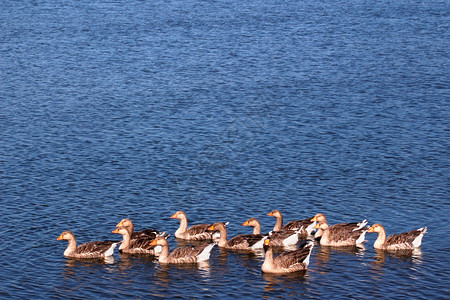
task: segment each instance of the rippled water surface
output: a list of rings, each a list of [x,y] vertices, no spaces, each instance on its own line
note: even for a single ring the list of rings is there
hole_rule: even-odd
[[[450,290],[448,226],[449,201],[449,74],[449,1],[192,1],[2,1],[0,12],[0,211],[2,217],[1,244],[0,296],[6,298],[135,298],[170,297],[307,298],[316,299],[349,298],[448,298]],[[55,240],[63,230],[72,230],[80,242],[119,238],[110,232],[123,217],[131,217],[138,229],[151,227],[169,232],[172,250],[179,243],[172,238],[179,222],[169,218],[176,210],[185,210],[191,224],[227,221],[230,236],[251,232],[241,225],[249,216],[260,219],[264,233],[272,229],[276,219],[265,215],[275,208],[283,211],[286,221],[310,217],[319,212],[326,213],[330,224],[368,219],[369,224],[382,223],[391,234],[429,226],[419,255],[397,256],[373,251],[374,234],[367,234],[366,249],[332,249],[315,245],[308,272],[286,276],[269,276],[261,273],[262,256],[213,249],[209,265],[200,267],[162,266],[151,258],[115,254],[113,262],[71,260],[62,256],[67,243]]]

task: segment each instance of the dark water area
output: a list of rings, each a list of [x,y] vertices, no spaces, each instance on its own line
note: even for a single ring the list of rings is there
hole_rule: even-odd
[[[447,299],[449,295],[449,193],[450,3],[446,1],[178,1],[41,1],[1,2],[0,14],[0,213],[2,217],[0,289],[1,298],[217,298],[221,297],[252,298],[333,299],[342,298]],[[265,215],[275,208],[283,212],[286,221],[311,217],[322,211],[330,224],[368,219],[369,224],[382,223],[389,235],[428,226],[419,255],[397,256],[374,251],[375,234],[366,234],[365,249],[332,249],[315,245],[308,272],[278,277],[261,273],[262,257],[213,248],[208,266],[163,266],[150,257],[114,255],[114,262],[72,260],[62,256],[67,243],[55,240],[63,230],[73,230],[79,242],[118,238],[111,232],[122,218],[130,217],[138,229],[150,227],[169,232],[172,250],[179,243],[172,237],[179,223],[169,217],[177,210],[185,210],[191,224],[227,221],[230,236],[251,232],[240,225],[251,216],[261,220],[263,233],[271,230],[276,220]]]

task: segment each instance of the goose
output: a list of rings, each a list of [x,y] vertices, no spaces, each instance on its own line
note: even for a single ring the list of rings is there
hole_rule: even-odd
[[[126,227],[120,226],[118,227],[111,233],[121,234],[123,239],[122,243],[119,248],[119,252],[122,253],[135,254],[139,254],[158,255],[161,250],[160,248],[156,248],[150,245],[153,240],[145,237],[131,239],[131,236],[129,231]]]
[[[378,237],[374,243],[374,248],[379,249],[395,251],[396,250],[413,250],[420,247],[422,242],[422,238],[427,231],[427,227],[419,228],[419,229],[399,234],[389,235],[391,236],[386,237],[386,233],[384,227],[380,224],[373,224],[368,230],[368,232],[373,232],[378,233]]]
[[[212,224],[200,224],[192,226],[188,228],[188,222],[186,213],[182,211],[178,211],[170,217],[171,218],[180,220],[180,224],[179,228],[175,232],[175,237],[180,239],[189,240],[211,240],[219,237],[219,235],[214,232],[207,231]],[[225,225],[226,226],[227,222]]]
[[[363,220],[362,222],[342,223],[336,224],[329,226],[331,231],[332,230],[339,230],[338,228],[342,228],[340,230],[345,231],[346,230],[351,231],[356,230],[363,227],[367,225],[367,220]],[[327,220],[324,214],[322,213],[317,213],[312,219],[312,221],[317,222],[323,222],[328,224]],[[314,236],[314,238],[320,242],[320,239],[323,234],[323,230],[319,228],[316,232]]]
[[[222,248],[234,250],[254,250],[263,248],[263,242],[267,237],[260,234],[255,234],[239,235],[234,237],[228,241],[227,238],[227,230],[223,223],[215,223],[207,229],[213,231],[215,230],[220,232],[220,237],[218,242],[218,246]]]
[[[264,241],[264,247],[266,251],[265,255],[265,259],[263,263],[261,268],[262,272],[267,273],[272,273],[279,274],[288,273],[306,270],[308,267],[312,250],[314,246],[314,242],[310,241],[301,245],[298,249],[291,251],[285,251],[280,254],[274,258],[273,255],[273,250],[271,242],[273,241],[269,238]]]
[[[299,233],[300,236],[306,236],[310,235],[314,228],[316,224],[312,219],[296,220],[291,221],[285,225],[283,227],[283,218],[282,213],[278,210],[274,210],[269,213],[266,215],[271,216],[276,218],[276,223],[273,229],[273,231],[289,230],[300,230]]]
[[[56,240],[68,240],[68,246],[64,252],[64,256],[72,258],[106,258],[113,255],[115,247],[121,242],[105,241],[97,241],[89,242],[82,244],[77,247],[77,242],[75,236],[72,231],[64,231]]]
[[[162,264],[190,264],[203,262],[209,260],[210,253],[215,244],[216,243],[197,245],[193,246],[181,247],[174,249],[172,253],[169,254],[169,244],[167,240],[161,236],[157,236],[151,243],[152,246],[161,246],[161,252],[157,260]]]
[[[165,232],[158,232],[157,230],[151,229],[146,229],[138,232],[134,232],[134,225],[132,221],[130,219],[126,218],[127,219],[123,219],[115,226],[118,227],[123,227],[127,229],[129,231],[131,236],[130,235],[131,240],[140,238],[144,238],[153,240],[156,236],[161,235],[165,235]]]
[[[280,247],[293,245],[297,244],[299,239],[298,236],[298,231],[292,230],[283,230],[279,231],[272,231],[264,236],[270,235],[270,242],[272,246],[276,247]],[[253,234],[261,234],[261,226],[259,221],[255,218],[251,218],[242,224],[242,226],[249,226],[253,227]]]
[[[341,247],[346,246],[360,246],[363,244],[365,236],[367,229],[365,226],[368,222],[363,222],[360,227],[353,229],[346,227],[339,227],[330,228],[326,222],[319,222],[314,228],[323,230],[323,234],[320,240],[320,245],[325,246]]]

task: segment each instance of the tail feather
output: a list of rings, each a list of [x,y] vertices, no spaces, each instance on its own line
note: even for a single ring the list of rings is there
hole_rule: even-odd
[[[215,243],[211,243],[210,245],[209,243],[197,257],[197,262],[201,262],[209,260],[210,254],[210,253],[212,249],[216,244]]]
[[[424,227],[419,229],[416,231],[420,231],[420,234],[414,239],[412,243],[415,248],[417,248],[421,246],[422,240],[424,235],[427,231],[427,227]]]

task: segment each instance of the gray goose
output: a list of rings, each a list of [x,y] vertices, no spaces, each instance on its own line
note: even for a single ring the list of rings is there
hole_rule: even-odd
[[[361,226],[355,229],[353,229],[346,227],[336,227],[332,228],[325,222],[320,222],[314,227],[323,231],[323,234],[320,240],[320,245],[325,246],[339,247],[350,246],[360,246],[364,243],[365,234],[367,231],[366,222],[361,223]]]
[[[236,236],[229,240],[227,240],[227,229],[223,223],[215,223],[207,229],[213,231],[219,231],[220,237],[218,242],[218,246],[222,248],[234,250],[248,250],[250,251],[263,248],[263,242],[267,237],[260,234],[254,234],[240,235]]]
[[[277,257],[273,258],[273,249],[271,243],[271,239],[269,238],[264,241],[266,253],[264,262],[261,268],[262,272],[267,273],[272,273],[279,274],[288,273],[306,270],[308,268],[310,257],[314,244],[312,241],[302,244],[298,249],[291,251],[285,251],[278,255]]]
[[[361,222],[341,223],[332,225],[330,226],[329,224],[330,230],[343,231],[341,232],[348,231],[352,231],[357,230],[367,225],[367,222],[368,221],[364,220]],[[317,213],[312,219],[312,221],[319,222],[323,222],[328,224],[327,220],[324,214],[322,213]],[[323,234],[323,230],[319,228],[316,229],[318,229],[314,235],[315,239],[319,241]]]
[[[156,236],[160,235],[164,235],[165,233],[152,229],[146,229],[141,231],[135,232],[134,229],[134,225],[132,221],[130,219],[126,218],[127,219],[123,219],[115,226],[118,227],[123,227],[127,229],[130,233],[131,237],[130,235],[131,240],[136,239],[144,238],[153,240]]]
[[[200,224],[192,226],[188,228],[188,222],[186,213],[182,211],[177,211],[171,218],[180,220],[180,224],[179,228],[175,232],[175,237],[180,239],[189,240],[211,240],[219,237],[219,235],[215,233],[207,230],[213,224]]]
[[[123,239],[122,243],[119,248],[119,253],[137,254],[158,255],[161,249],[158,249],[150,245],[153,239],[150,239],[144,236],[145,237],[131,239],[131,236],[129,231],[126,227],[121,226],[117,227],[112,233],[121,234]]]
[[[302,236],[306,237],[306,236],[310,235],[313,230],[316,223],[309,218],[307,219],[290,221],[290,222],[283,226],[283,218],[282,213],[278,210],[274,210],[267,214],[269,216],[275,217],[277,221],[273,229],[273,231],[289,230],[300,230],[298,235]]]
[[[422,238],[427,231],[427,227],[425,227],[415,230],[398,234],[391,235],[386,238],[386,233],[384,227],[380,224],[374,224],[369,228],[368,232],[374,232],[379,234],[374,244],[374,248],[378,249],[395,251],[396,250],[413,250],[420,247],[422,242]]]
[[[203,262],[209,260],[210,253],[215,244],[214,243],[183,247],[175,248],[172,253],[169,254],[169,244],[167,240],[163,237],[156,237],[151,243],[152,246],[161,246],[161,252],[157,260],[162,264],[191,264]]]
[[[276,247],[280,247],[294,245],[298,243],[298,231],[292,230],[283,230],[279,231],[272,231],[264,236],[270,236],[270,242],[272,246]],[[261,226],[259,221],[255,218],[251,218],[242,224],[242,226],[249,226],[253,227],[253,234],[261,234]]]
[[[64,231],[56,240],[68,240],[68,246],[64,252],[64,256],[74,258],[106,258],[113,255],[115,247],[121,242],[103,241],[97,241],[89,242],[82,244],[77,247],[77,242],[74,234],[70,231]]]

